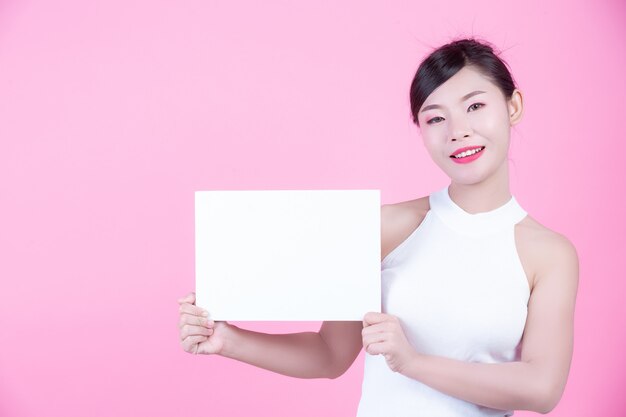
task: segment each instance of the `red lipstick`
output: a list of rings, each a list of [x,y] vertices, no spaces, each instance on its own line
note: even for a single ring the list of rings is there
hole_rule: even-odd
[[[485,147],[481,146],[471,146],[469,147],[465,147],[457,149],[450,157],[454,162],[462,164],[471,162],[479,158],[483,153]],[[481,149],[478,151],[471,155],[464,157],[457,158],[453,156],[466,151],[473,149]]]

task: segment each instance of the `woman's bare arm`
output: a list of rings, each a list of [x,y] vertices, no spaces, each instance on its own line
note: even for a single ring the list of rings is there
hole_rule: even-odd
[[[326,343],[318,332],[306,332],[283,334],[270,334],[248,330],[229,324],[224,336],[224,346],[220,355],[288,376],[310,379],[315,378],[333,378],[332,363],[332,356]]]
[[[566,384],[573,352],[573,340],[575,304],[579,277],[579,262],[575,247],[565,238],[559,235],[557,239],[552,239],[544,245],[539,241],[534,242],[547,254],[543,257],[545,265],[541,268],[529,301],[527,322],[523,333],[521,361],[501,363],[482,363],[468,362],[416,352],[415,358],[401,373],[410,378],[418,380],[442,392],[470,402],[498,409],[530,410],[544,414],[548,413],[558,404]]]
[[[285,334],[269,334],[242,329],[225,321],[214,321],[209,319],[207,311],[195,305],[195,293],[192,292],[185,297],[178,300],[180,304],[180,319],[179,323],[181,344],[184,350],[193,354],[217,354],[285,375],[300,378],[330,378],[335,375],[331,365],[331,354],[327,345],[319,332],[305,332]]]

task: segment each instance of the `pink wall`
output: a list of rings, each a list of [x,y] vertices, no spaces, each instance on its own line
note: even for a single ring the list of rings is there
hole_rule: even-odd
[[[385,204],[422,196],[445,184],[447,177],[431,162],[409,117],[408,88],[417,65],[430,49],[458,36],[473,34],[497,44],[525,95],[524,121],[513,129],[511,184],[518,201],[541,223],[569,237],[577,247],[581,261],[574,356],[567,389],[553,416],[625,415],[623,388],[626,383],[625,231],[625,138],[626,8],[622,1],[424,2],[310,2],[240,2],[118,0],[103,2],[71,0],[51,1],[0,1],[0,384],[0,415],[13,417],[58,416],[197,416],[254,415],[349,416],[356,414],[362,374],[363,351],[349,372],[337,380],[304,380],[287,377],[217,356],[193,356],[182,351],[178,338],[178,298],[194,290],[194,191],[214,189],[380,188]],[[321,323],[237,323],[241,327],[275,333],[316,330]]]

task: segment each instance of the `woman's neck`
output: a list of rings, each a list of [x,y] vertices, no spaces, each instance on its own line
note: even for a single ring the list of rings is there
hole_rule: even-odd
[[[491,176],[480,183],[468,184],[463,184],[452,181],[449,187],[449,194],[454,203],[470,214],[476,214],[493,210],[507,203],[512,196],[510,190],[508,172],[508,164],[506,161],[500,169]]]

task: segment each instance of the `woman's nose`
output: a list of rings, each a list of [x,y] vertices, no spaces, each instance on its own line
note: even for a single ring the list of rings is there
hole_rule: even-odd
[[[468,120],[464,118],[458,118],[450,124],[451,129],[450,130],[450,140],[460,140],[470,136],[472,132],[471,126],[469,124]]]

